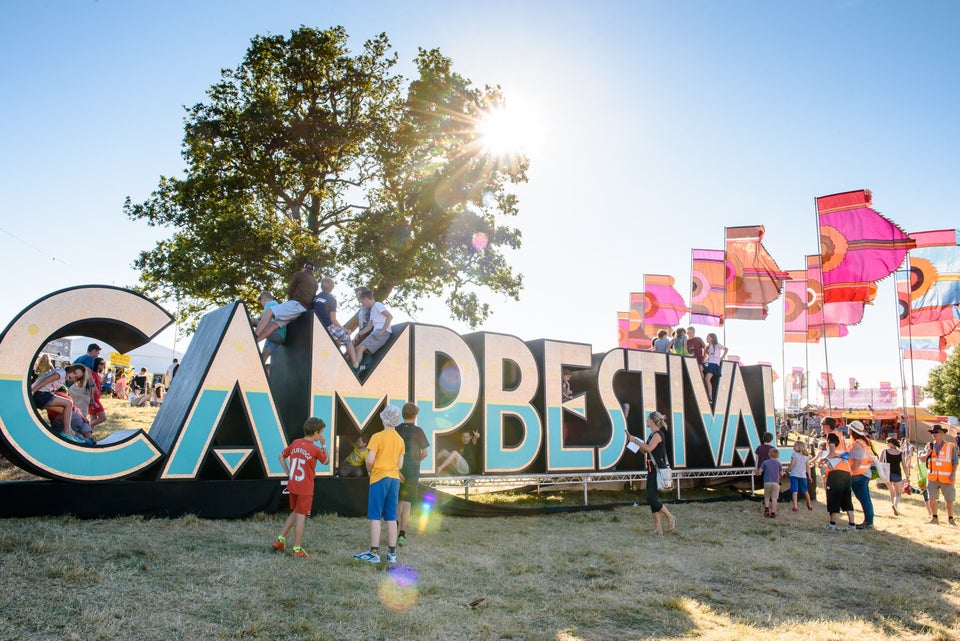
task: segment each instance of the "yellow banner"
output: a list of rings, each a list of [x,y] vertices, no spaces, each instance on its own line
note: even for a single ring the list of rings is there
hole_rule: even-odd
[[[131,362],[131,357],[128,355],[122,354],[115,352],[110,353],[109,361],[111,365],[117,365],[127,367],[129,367]]]

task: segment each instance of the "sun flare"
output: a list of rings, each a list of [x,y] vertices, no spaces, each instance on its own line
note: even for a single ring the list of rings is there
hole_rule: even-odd
[[[492,155],[503,156],[528,153],[537,128],[532,113],[528,110],[515,106],[508,107],[498,107],[487,111],[477,124],[477,130],[480,136],[479,143],[484,150]]]

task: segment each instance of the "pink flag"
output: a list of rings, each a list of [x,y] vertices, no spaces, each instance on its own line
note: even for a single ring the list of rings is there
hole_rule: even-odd
[[[675,280],[671,275],[644,274],[644,283],[646,307],[644,313],[644,324],[668,329],[678,325],[683,315],[687,313],[688,309],[680,293],[674,288]]]
[[[692,254],[690,308],[691,306],[691,324],[714,326],[722,325],[724,312],[726,271],[726,264],[723,250],[693,249]]]
[[[903,261],[907,251],[916,244],[896,225],[872,209],[872,196],[868,190],[859,190],[816,198],[820,233],[823,290],[825,302],[872,301],[876,294],[875,286],[871,291],[869,285],[892,274]]]

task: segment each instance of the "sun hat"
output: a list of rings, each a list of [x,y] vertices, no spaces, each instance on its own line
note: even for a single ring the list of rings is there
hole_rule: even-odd
[[[401,422],[401,410],[393,405],[387,405],[383,411],[379,415],[384,424],[395,427]]]
[[[868,435],[867,431],[862,422],[858,420],[854,420],[849,423],[848,429],[855,434],[866,437]]]

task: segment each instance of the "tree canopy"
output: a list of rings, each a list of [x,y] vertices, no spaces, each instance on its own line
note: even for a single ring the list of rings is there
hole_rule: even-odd
[[[944,363],[931,370],[925,392],[935,400],[930,406],[930,411],[938,415],[960,416],[960,349],[954,349],[952,353]]]
[[[373,289],[376,298],[411,312],[425,296],[444,296],[452,317],[476,326],[490,315],[490,306],[479,299],[483,289],[518,298],[523,278],[509,266],[504,251],[521,247],[520,231],[501,222],[518,214],[518,201],[510,186],[526,181],[527,158],[519,154],[499,155],[483,147],[478,124],[505,101],[499,86],[478,87],[452,70],[452,61],[437,50],[420,50],[415,60],[418,77],[409,82],[394,71],[398,59],[384,33],[366,42],[359,53],[351,54],[343,27],[320,30],[303,27],[286,36],[256,36],[238,68],[221,71],[221,80],[206,91],[207,101],[187,109],[182,154],[187,164],[183,177],[161,177],[155,191],[141,204],[127,198],[124,209],[129,218],[172,229],[172,235],[135,259],[142,291],[158,300],[176,303],[180,320],[193,324],[205,310],[239,299],[253,305],[261,289],[273,290],[281,298],[291,274],[308,258],[318,264],[318,272]]]

